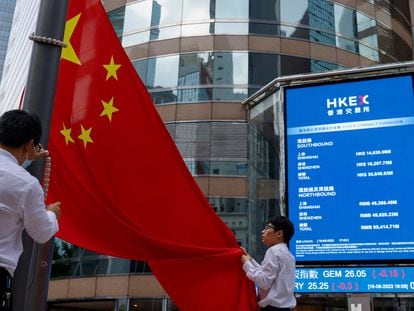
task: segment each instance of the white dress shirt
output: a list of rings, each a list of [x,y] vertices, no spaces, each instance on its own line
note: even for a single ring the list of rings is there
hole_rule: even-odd
[[[0,267],[4,267],[13,275],[15,269],[19,258],[23,250],[22,235],[23,228],[37,243],[46,243],[58,230],[58,225],[56,217],[54,213],[45,209],[44,196],[43,190],[38,180],[19,165],[15,157],[5,150],[0,148]]]
[[[294,308],[296,305],[296,300],[294,296],[295,276],[295,259],[284,242],[271,247],[266,251],[264,259],[260,265],[253,259],[247,261],[242,265],[249,279],[256,283],[259,288],[258,303],[260,307],[271,306],[281,308]]]

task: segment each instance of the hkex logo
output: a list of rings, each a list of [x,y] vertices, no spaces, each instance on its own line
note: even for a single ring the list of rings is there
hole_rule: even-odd
[[[366,113],[370,111],[369,106],[369,95],[356,95],[354,96],[350,96],[331,98],[327,98],[326,100],[327,116],[333,116],[350,115],[355,114]]]
[[[369,103],[368,99],[369,95],[360,95],[356,96],[351,96],[345,97],[331,98],[333,99],[327,98],[326,104],[327,102],[327,109],[331,109],[344,108],[368,105]]]

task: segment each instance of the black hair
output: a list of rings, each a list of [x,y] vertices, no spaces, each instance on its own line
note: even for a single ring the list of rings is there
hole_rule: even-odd
[[[39,118],[36,114],[31,113],[21,110],[10,110],[1,115],[0,120],[0,144],[5,145],[3,146],[18,148],[25,144],[29,142],[33,139],[35,146],[40,142],[42,131],[41,122]]]
[[[267,221],[267,224],[269,224],[273,225],[276,229],[274,230],[281,230],[283,231],[284,241],[287,245],[288,244],[294,234],[294,228],[293,224],[287,217],[283,216],[274,216]]]

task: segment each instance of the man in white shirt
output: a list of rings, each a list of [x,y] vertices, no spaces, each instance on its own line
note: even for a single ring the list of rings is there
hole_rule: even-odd
[[[294,229],[293,225],[289,219],[283,216],[277,216],[268,220],[262,234],[262,240],[263,244],[270,248],[265,253],[264,260],[259,264],[243,249],[245,253],[241,258],[247,277],[254,282],[259,287],[258,302],[260,310],[273,311],[289,311],[296,306],[296,300],[294,296],[295,280],[295,260],[287,246],[294,233]]]
[[[40,120],[36,115],[20,110],[11,110],[3,114],[0,118],[0,296],[0,310],[11,310],[11,279],[16,268],[20,256],[23,250],[22,233],[24,229],[37,243],[46,243],[58,230],[58,224],[57,220],[60,216],[60,201],[45,207],[43,190],[38,180],[23,168],[27,166],[43,152],[39,144],[42,130]]]

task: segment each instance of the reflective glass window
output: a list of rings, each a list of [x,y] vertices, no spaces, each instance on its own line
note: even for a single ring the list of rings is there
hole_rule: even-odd
[[[359,54],[372,60],[378,61],[379,57],[377,49],[378,48],[377,29],[375,20],[365,15],[358,12],[357,15],[357,24],[358,38],[360,42],[359,45]]]
[[[132,63],[135,69],[140,77],[141,81],[146,85],[146,81],[147,65],[147,61],[146,59],[144,60],[133,61]]]
[[[230,176],[235,175],[233,176],[247,175],[247,162],[223,161],[210,161],[210,174],[213,175],[225,175]]]
[[[135,261],[131,260],[130,263],[130,273],[141,274],[146,274],[151,273],[151,269],[149,265],[146,262],[142,261]]]
[[[312,29],[309,32],[309,37],[310,41],[319,43],[329,45],[335,46],[336,42],[336,39],[335,34],[326,32],[320,30],[316,30]]]
[[[211,101],[212,97],[212,89],[210,88],[195,88],[191,89],[182,89],[178,90],[178,96],[177,101],[182,103],[187,102],[194,102]]]
[[[310,72],[310,59],[298,57],[291,56],[281,55],[281,75],[289,75],[293,74],[306,73]]]
[[[347,50],[353,52],[358,52],[358,43],[353,40],[345,38],[339,35],[337,35],[336,38],[336,46],[339,48]]]
[[[176,124],[177,123],[165,123],[165,125],[171,137],[175,140]]]
[[[237,5],[235,5],[235,0],[216,0],[215,7],[215,19],[249,19],[249,0],[237,0]]]
[[[121,37],[124,27],[124,26],[125,6],[122,6],[122,7],[109,12],[108,13],[108,17],[118,37]]]
[[[248,84],[248,53],[215,53],[214,58],[214,84]]]
[[[378,43],[379,49],[383,50],[386,53],[383,53],[379,54],[381,64],[382,63],[388,63],[391,61],[392,57],[389,56],[395,56],[395,51],[394,47],[395,41],[393,37],[393,33],[390,29],[380,26],[377,27],[378,39]]]
[[[279,55],[263,53],[249,53],[249,85],[254,85],[263,86],[279,76]]]
[[[213,100],[218,101],[242,101],[246,99],[248,95],[248,90],[244,88],[214,88],[213,91]]]
[[[178,77],[178,73],[179,57],[177,54],[172,56],[153,58],[148,59],[147,74],[146,82],[149,88],[162,88],[177,87]]]
[[[353,52],[357,52],[357,44],[353,39],[357,39],[356,16],[356,11],[352,10],[339,5],[334,5],[335,15],[335,31],[338,35],[336,37],[336,46],[343,49]]]
[[[276,24],[266,23],[261,23],[251,22],[249,25],[249,30],[250,34],[259,34],[268,35],[279,36],[279,28]]]
[[[210,138],[211,128],[211,122],[186,122],[182,123],[177,123],[175,131],[175,142],[183,158],[202,159],[208,159],[210,156],[211,142]]]
[[[163,104],[175,103],[177,100],[177,90],[166,90],[164,91],[150,91],[150,95],[154,104],[156,105]]]
[[[378,61],[379,59],[379,54],[378,50],[375,49],[362,43],[359,43],[359,53],[360,55],[375,61]],[[373,37],[372,37],[373,41],[377,39]]]
[[[123,31],[125,35],[126,34],[142,29],[149,28],[151,20],[151,8],[152,0],[145,0],[141,1],[125,6],[125,14],[124,27]]]
[[[0,80],[1,80],[6,53],[10,35],[10,32],[12,24],[16,1],[1,1],[0,8]],[[15,17],[16,20],[19,16],[19,13],[17,11]],[[6,71],[8,71],[8,67],[7,69]]]
[[[382,8],[386,11],[389,12],[390,8],[391,5],[389,0],[375,0],[372,2],[376,4],[375,5]]]
[[[259,1],[250,1],[250,6],[249,11],[250,17],[251,19],[264,20],[272,21],[277,22],[279,21],[280,14],[279,7],[279,0],[261,0]]]
[[[174,302],[169,299],[168,299],[167,303],[167,307],[166,311],[179,311],[178,307],[176,306]]]
[[[214,18],[214,4],[215,0],[183,0],[183,14],[182,18],[183,22],[190,21],[195,21],[208,20]]]
[[[129,305],[128,309],[126,308],[124,309],[129,310],[136,310],[151,311],[164,310],[163,305],[163,299],[157,298],[142,298],[138,299],[132,299],[129,301]]]
[[[247,175],[247,161],[217,161],[203,160],[185,159],[185,162],[190,171],[193,175],[209,175],[232,176],[243,176]]]
[[[334,18],[334,6],[332,2],[317,0],[309,0],[308,7],[309,25],[312,29],[323,30],[334,33],[335,29]]]
[[[154,0],[152,7],[152,13],[151,24],[152,26],[172,24],[178,24],[181,20],[182,4],[182,0]]]
[[[125,47],[126,47],[142,43],[150,41],[149,40],[149,31],[142,31],[144,32],[132,33],[134,34],[124,35],[122,38],[122,46]]]
[[[357,12],[357,24],[358,38],[364,37],[364,35],[368,35],[373,33],[374,31],[375,33],[376,22],[375,20],[364,14]]]
[[[344,69],[345,67],[337,65],[338,64],[332,63],[331,63],[319,60],[311,60],[310,62],[311,72],[322,72],[335,70],[340,69]]]
[[[389,54],[393,56],[399,61],[407,61],[412,60],[412,48],[408,45],[406,41],[402,39],[399,35],[392,31],[379,26],[377,29],[378,31],[378,35],[379,45],[380,49],[386,50],[391,44],[392,41],[393,48],[393,52]],[[391,41],[386,41],[390,36],[392,37]],[[385,55],[380,54],[380,57],[384,57]],[[391,61],[386,61],[389,62]]]
[[[71,275],[72,266],[71,262],[75,252],[75,246],[60,239],[55,237],[54,242],[53,263],[51,273],[51,278],[72,276]]]
[[[239,170],[240,174],[244,169],[240,162],[246,162],[247,154],[247,145],[246,141],[247,129],[247,125],[242,122],[212,122],[207,121],[203,122],[184,122],[176,124],[175,133],[175,141],[183,158],[187,161],[210,161],[210,164],[206,164],[194,166],[190,169],[205,173],[212,172],[211,165],[216,169],[222,164],[213,164],[211,159],[217,160],[222,159],[230,159],[233,161],[223,161],[223,167],[227,166],[226,170],[236,172]],[[227,162],[235,162],[229,166]]]
[[[296,25],[309,25],[308,8],[308,0],[280,0],[281,23],[291,24]]]
[[[209,197],[208,200],[210,204],[217,213],[246,213],[247,211],[247,199],[243,198],[233,198],[213,197]]]
[[[61,259],[53,260],[53,263],[51,271],[51,279],[65,277],[71,276],[71,271],[72,269],[71,264],[71,260],[66,258],[65,259]]]
[[[334,8],[333,3],[327,1],[313,0],[309,0],[309,4],[308,11],[310,31],[309,32],[309,37],[310,41],[335,46],[335,39]]]
[[[213,60],[212,53],[202,52],[198,53],[184,54],[180,55],[179,66],[178,86],[200,85],[213,84]]]
[[[306,28],[294,27],[282,25],[280,25],[280,36],[287,37],[303,39],[309,40],[309,29]]]
[[[213,122],[211,129],[211,158],[215,160],[220,159],[226,159],[230,158],[234,161],[236,157],[240,161],[245,161],[247,157],[247,143],[246,139],[247,135],[247,128],[246,123],[240,122]],[[210,164],[213,166],[213,163]]]
[[[194,36],[208,35],[214,33],[214,23],[202,23],[198,24],[182,25],[181,36],[185,37]]]
[[[405,29],[411,32],[411,28],[410,19],[411,21],[410,14],[410,8],[409,1],[401,1],[397,0],[399,1],[392,1],[392,5],[390,9],[391,13],[391,16],[397,20],[403,25]]]
[[[249,30],[249,24],[247,23],[217,23],[216,21],[215,26],[215,34],[223,34],[230,35],[234,34],[239,35],[243,35],[243,34],[247,35]]]
[[[175,38],[180,36],[180,32],[181,28],[180,26],[172,26],[170,27],[166,27],[160,28],[156,27],[151,29],[150,34],[150,40],[165,39]]]
[[[185,159],[185,162],[189,170],[193,176],[200,175],[209,175],[210,171],[210,161],[206,161],[189,159]]]
[[[118,258],[109,257],[105,257],[107,258],[100,259],[97,268],[96,275],[121,274],[128,274],[130,271],[130,260]]]

